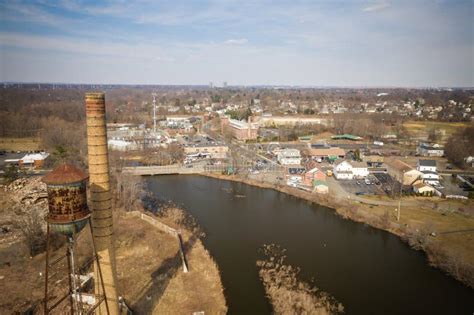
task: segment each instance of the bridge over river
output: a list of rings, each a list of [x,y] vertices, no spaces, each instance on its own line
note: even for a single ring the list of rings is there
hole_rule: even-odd
[[[216,172],[221,173],[229,170],[230,165],[234,169],[246,170],[252,167],[252,164],[250,163],[243,165],[233,165],[225,163],[217,165],[195,164],[190,164],[186,165],[180,164],[176,164],[160,166],[153,165],[149,166],[139,166],[123,167],[122,172],[126,174],[147,176],[145,175],[161,175],[184,174],[197,174],[209,172]],[[270,173],[277,172],[281,172],[282,166],[269,164],[266,168],[259,171],[260,172]]]
[[[187,167],[183,165],[177,164],[172,165],[158,166],[142,166],[124,167],[121,172],[125,174],[140,175],[156,175],[177,174],[196,174],[204,172],[205,170],[203,166],[199,166]]]

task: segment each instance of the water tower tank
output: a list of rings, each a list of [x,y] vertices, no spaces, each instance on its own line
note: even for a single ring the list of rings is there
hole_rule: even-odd
[[[69,236],[82,230],[86,224],[90,215],[90,212],[87,206],[87,193],[86,188],[88,176],[84,172],[72,165],[68,164],[63,164],[55,169],[47,175],[43,177],[42,181],[47,185],[49,212],[47,216],[47,220],[51,229],[59,233],[64,234]]]

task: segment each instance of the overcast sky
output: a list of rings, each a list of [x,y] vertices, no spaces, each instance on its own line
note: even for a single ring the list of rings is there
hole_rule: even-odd
[[[281,85],[338,86],[474,86],[474,0],[349,1],[327,0],[300,1],[296,0],[248,1],[243,0],[201,1],[164,0],[116,1],[47,0],[29,1],[0,0],[0,81],[42,82],[155,84],[207,84],[211,81],[218,85],[227,80],[229,85],[254,85],[258,84]]]

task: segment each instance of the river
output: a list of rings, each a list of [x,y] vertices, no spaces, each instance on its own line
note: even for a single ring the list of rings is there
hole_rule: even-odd
[[[205,232],[204,244],[216,261],[220,269],[230,314],[271,314],[271,308],[259,279],[255,263],[259,256],[257,249],[263,244],[276,243],[287,249],[288,263],[301,268],[301,277],[305,280],[313,279],[319,288],[331,294],[344,305],[347,314],[474,314],[474,291],[436,269],[429,266],[423,253],[412,250],[396,236],[369,226],[343,219],[332,210],[276,191],[254,187],[239,183],[198,176],[173,176],[147,177],[148,188],[159,198],[173,201],[191,213]]]

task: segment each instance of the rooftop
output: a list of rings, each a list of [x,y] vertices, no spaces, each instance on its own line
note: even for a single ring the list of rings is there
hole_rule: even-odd
[[[362,137],[354,135],[348,134],[344,134],[340,135],[336,135],[331,137],[331,138],[336,140],[340,139],[355,140],[361,140],[362,138]]]
[[[353,166],[351,167],[358,168],[367,168],[367,166],[366,162],[353,161],[349,161],[349,163]]]
[[[51,172],[42,178],[42,181],[47,184],[53,184],[51,185],[60,184],[65,184],[76,183],[84,180],[88,178],[87,174],[73,165],[69,164],[62,164],[56,168]]]
[[[344,149],[337,147],[332,147],[330,148],[315,148],[309,149],[306,151],[308,155],[313,156],[343,156],[346,154],[345,153]]]
[[[400,160],[396,160],[387,162],[385,163],[389,165],[389,166],[399,171],[406,172],[414,169],[409,165],[405,163]]]
[[[434,160],[422,160],[421,158],[418,162],[419,165],[422,166],[436,167],[437,165],[436,166],[436,161]]]
[[[421,148],[431,150],[443,150],[443,146],[442,148],[439,144],[437,144],[421,143],[420,146]]]

